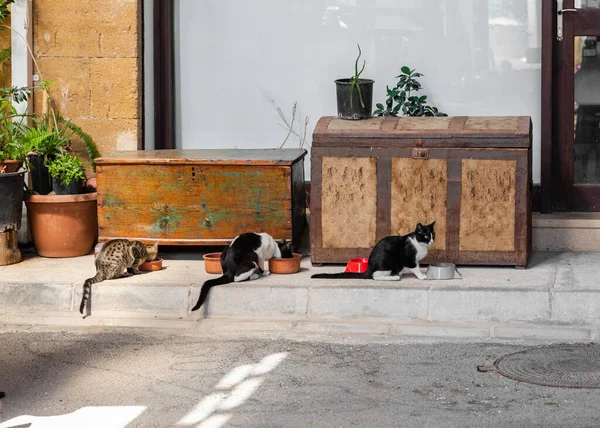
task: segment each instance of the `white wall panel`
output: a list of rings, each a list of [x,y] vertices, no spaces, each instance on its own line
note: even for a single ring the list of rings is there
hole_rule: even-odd
[[[360,43],[367,65],[362,77],[375,79],[374,102],[384,102],[386,85],[394,85],[401,66],[407,65],[424,73],[422,94],[428,95],[431,103],[450,115],[530,115],[534,123],[534,182],[540,182],[540,26],[541,0],[209,0],[178,0],[176,14],[176,86],[177,90],[176,137],[179,148],[255,148],[278,147],[288,133],[281,126],[276,106],[280,107],[290,120],[293,102],[297,102],[298,110],[296,131],[301,133],[304,117],[309,116],[308,141],[318,117],[337,114],[334,79],[351,76],[357,51],[356,43]],[[285,147],[296,147],[299,139],[293,135]]]

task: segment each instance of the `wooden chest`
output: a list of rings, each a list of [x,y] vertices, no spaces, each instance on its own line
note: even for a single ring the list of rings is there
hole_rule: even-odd
[[[304,158],[307,152],[300,149],[233,149],[229,150],[170,150],[117,152],[108,157],[96,159],[97,169],[99,241],[105,241],[115,238],[127,238],[148,241],[158,240],[162,245],[225,245],[238,234],[246,232],[267,232],[277,239],[293,239],[297,244],[305,223],[305,195]]]
[[[431,117],[373,118],[368,120],[350,121],[329,117],[322,117],[314,130],[311,157],[311,259],[313,264],[332,263],[345,263],[352,257],[367,257],[378,240],[387,235],[406,234],[414,230],[418,222],[428,224],[435,221],[436,240],[424,262],[452,262],[458,264],[477,264],[526,266],[531,247],[531,146],[532,128],[530,117]]]

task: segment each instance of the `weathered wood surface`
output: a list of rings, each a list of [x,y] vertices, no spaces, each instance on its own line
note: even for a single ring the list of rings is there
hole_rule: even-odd
[[[312,144],[311,199],[311,260],[315,263],[346,263],[350,257],[367,257],[372,248],[373,226],[378,240],[385,235],[409,233],[419,221],[424,224],[436,220],[436,241],[424,263],[451,262],[462,264],[486,264],[526,266],[531,249],[531,121],[529,117],[376,118],[366,121],[344,121],[330,116],[318,121]],[[370,175],[357,176],[347,173],[365,161],[371,164]],[[326,173],[328,167],[336,167],[339,176],[346,169],[346,180],[339,178],[332,180]],[[357,191],[372,193],[375,180],[375,197],[360,196],[361,204],[356,204]],[[363,238],[347,238],[344,231],[360,234]],[[354,196],[342,200],[340,193]]]
[[[291,165],[301,161],[307,153],[306,150],[300,149],[190,149],[186,150],[156,150],[124,151],[116,152],[107,157],[95,158],[96,165],[108,165],[143,164],[162,165],[166,164],[175,165],[198,164],[249,165]]]
[[[376,158],[341,158],[325,157],[322,162],[323,191],[321,205],[324,213],[321,218],[322,230],[322,244],[324,248],[365,247],[370,247],[376,243],[376,210],[377,184]]]
[[[298,239],[304,225],[304,151],[294,151],[301,156],[290,161],[285,156],[280,164],[275,158],[266,163],[226,163],[224,159],[206,160],[207,156],[196,153],[194,159],[154,157],[152,163],[131,163],[118,157],[105,160],[97,164],[99,241],[120,237],[139,239],[147,242],[158,240],[160,244],[187,245],[202,245],[225,244],[241,233],[252,231],[266,232],[278,239]],[[132,154],[129,160],[137,157]]]
[[[515,247],[515,199],[516,161],[463,159],[462,164],[462,182],[460,228],[460,251],[513,251]]]
[[[344,120],[333,117],[323,117],[318,121],[313,134],[313,147],[415,147],[476,148],[530,148],[530,137],[531,121],[529,117],[518,116],[496,117],[475,117],[457,116],[455,117],[381,117],[357,121]]]
[[[18,243],[17,239],[18,231],[16,230],[12,230],[5,232],[0,232],[0,266],[9,265],[19,263],[22,259],[22,254],[18,247]]]
[[[427,160],[400,158],[393,158],[392,163],[391,222],[391,234],[405,235],[413,231],[419,222],[425,225],[435,221],[436,240],[432,249],[446,249],[447,176],[447,159],[431,159]]]

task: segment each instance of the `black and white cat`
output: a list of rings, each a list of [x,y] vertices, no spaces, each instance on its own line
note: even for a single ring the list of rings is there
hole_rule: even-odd
[[[285,239],[278,243],[272,236],[266,233],[254,233],[250,232],[239,235],[223,251],[221,255],[220,260],[223,271],[223,275],[218,278],[205,281],[203,285],[197,302],[192,311],[199,309],[207,298],[209,290],[214,286],[230,283],[256,279],[261,276],[267,276],[271,272],[267,270],[263,270],[265,262],[274,257],[279,258],[292,258],[292,253],[291,242],[286,242]]]
[[[435,222],[425,226],[419,223],[414,232],[400,236],[387,236],[381,239],[374,247],[369,256],[367,272],[359,273],[348,272],[329,274],[315,274],[310,278],[343,278],[368,279],[392,281],[400,280],[404,269],[409,269],[421,280],[426,279],[426,275],[420,271],[419,262],[427,255],[429,246],[433,244],[435,237],[434,226]]]

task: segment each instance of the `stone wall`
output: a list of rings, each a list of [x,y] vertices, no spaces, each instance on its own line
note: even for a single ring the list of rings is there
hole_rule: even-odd
[[[36,0],[33,4],[33,52],[44,79],[55,83],[48,91],[54,107],[63,117],[71,119],[94,138],[102,156],[107,155],[117,150],[134,150],[142,148],[141,104],[142,100],[142,47],[141,2],[134,0]],[[41,93],[34,97],[34,109],[36,113],[42,112]],[[82,153],[83,147],[78,143],[75,150]]]

